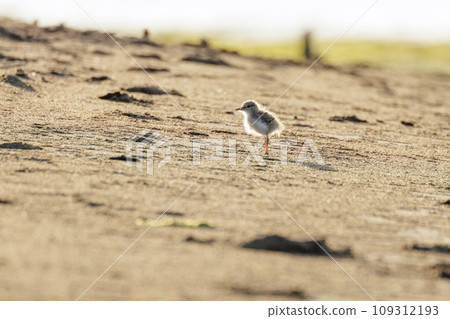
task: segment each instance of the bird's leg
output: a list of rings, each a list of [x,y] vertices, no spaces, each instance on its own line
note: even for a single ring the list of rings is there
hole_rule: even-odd
[[[269,153],[268,146],[269,142],[269,138],[270,137],[266,136],[265,145],[265,153],[267,154]]]

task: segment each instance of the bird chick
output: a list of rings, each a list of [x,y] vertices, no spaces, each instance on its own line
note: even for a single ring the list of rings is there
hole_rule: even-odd
[[[234,110],[242,112],[244,119],[244,126],[247,133],[258,136],[265,136],[265,145],[266,155],[269,151],[268,146],[270,136],[276,134],[279,136],[284,128],[284,127],[280,120],[273,113],[266,110],[260,105],[255,101],[250,100],[243,103],[241,107]]]

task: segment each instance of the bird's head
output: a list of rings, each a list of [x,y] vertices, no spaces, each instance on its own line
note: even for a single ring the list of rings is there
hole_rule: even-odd
[[[254,110],[257,110],[259,107],[257,103],[257,102],[249,100],[249,101],[244,102],[242,106],[238,108],[235,109],[236,111],[251,112]]]

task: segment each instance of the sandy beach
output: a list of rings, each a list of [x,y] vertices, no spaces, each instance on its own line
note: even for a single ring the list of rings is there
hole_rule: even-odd
[[[251,98],[269,107],[311,64],[243,56],[198,45],[163,45],[142,38],[116,37],[124,51],[102,32],[70,29],[63,26],[43,27],[5,20],[0,23],[0,237],[0,300],[74,300],[82,296],[81,300],[372,300],[448,300],[450,288],[450,156],[450,82],[448,76],[395,71],[361,65],[334,66],[319,62],[271,107],[285,125],[280,141],[297,141],[287,148],[287,165],[280,164],[281,146],[272,144],[270,156],[259,150],[264,162],[241,165],[250,154],[244,142],[259,143],[261,139],[246,134],[236,108]],[[173,138],[171,161],[150,175],[146,173],[144,158],[135,157],[132,167],[127,166],[127,142],[142,131]],[[214,148],[202,147],[201,165],[194,165],[192,143],[199,139],[224,140],[224,159],[206,159],[214,153]],[[296,162],[305,141],[313,141],[324,162]],[[229,164],[228,140],[236,140],[236,165]],[[164,212],[168,212],[118,260],[119,256]],[[320,243],[335,260],[316,247],[309,234]],[[86,292],[87,288],[117,260],[115,264]],[[161,92],[151,76],[171,95]],[[155,160],[162,161],[164,154],[156,153]],[[126,52],[147,70],[147,75]],[[142,173],[135,167],[144,163]]]

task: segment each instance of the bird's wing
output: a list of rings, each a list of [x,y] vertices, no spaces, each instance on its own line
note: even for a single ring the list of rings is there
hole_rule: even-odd
[[[264,122],[269,123],[271,123],[275,118],[270,114],[266,112],[262,112],[262,114],[258,114],[258,117],[262,116],[261,117],[261,118]]]

